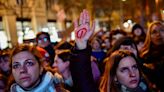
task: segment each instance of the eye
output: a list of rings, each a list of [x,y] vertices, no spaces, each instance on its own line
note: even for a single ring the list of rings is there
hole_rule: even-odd
[[[138,70],[138,66],[136,65],[135,64],[132,68],[135,70]]]
[[[150,33],[153,34],[155,34],[159,32],[158,30],[154,30]]]
[[[25,65],[28,66],[33,66],[35,63],[34,64],[33,60],[26,60],[26,61]]]
[[[44,42],[48,41],[48,38],[45,37],[43,40],[44,40]]]
[[[128,72],[129,71],[127,67],[123,67],[122,69],[121,67],[121,72]]]
[[[20,64],[16,63],[17,64],[13,64],[12,67],[14,69],[18,69],[20,66]]]
[[[27,62],[26,65],[29,66],[33,66],[35,64],[32,62]]]
[[[159,30],[162,32],[164,32],[164,29]]]
[[[43,42],[39,39],[38,42],[39,43]]]

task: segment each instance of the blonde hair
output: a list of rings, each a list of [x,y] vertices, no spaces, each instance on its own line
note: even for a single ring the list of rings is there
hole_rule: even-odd
[[[154,21],[156,22],[152,22],[149,26],[147,31],[145,40],[143,48],[142,48],[140,53],[142,54],[139,56],[143,57],[148,53],[152,44],[151,41],[151,37],[152,27],[155,25],[159,25],[163,26],[163,24],[159,21]]]

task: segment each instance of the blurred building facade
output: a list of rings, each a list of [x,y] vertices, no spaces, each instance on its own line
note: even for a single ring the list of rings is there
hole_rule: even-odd
[[[53,42],[58,41],[62,38],[66,36],[70,36],[71,31],[73,30],[72,21],[78,17],[80,12],[85,8],[85,9],[89,10],[90,14],[97,22],[97,26],[100,28],[105,26],[106,30],[110,30],[111,28],[122,27],[123,22],[124,22],[130,19],[130,20],[134,21],[143,25],[147,25],[147,22],[155,20],[162,19],[162,13],[164,14],[163,10],[164,8],[164,1],[162,0],[0,0],[0,35],[2,38],[1,34],[6,36],[6,38],[3,37],[0,42],[0,48],[5,48],[3,41],[7,41],[7,43],[9,47],[18,43],[23,43],[23,40],[29,39],[33,39],[35,38],[35,34],[39,31],[45,31],[49,32],[52,36],[52,38]]]

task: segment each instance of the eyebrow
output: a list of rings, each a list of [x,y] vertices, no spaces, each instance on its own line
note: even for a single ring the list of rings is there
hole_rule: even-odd
[[[134,64],[130,67],[137,66],[138,66],[136,62],[135,64]],[[128,68],[128,66],[124,66],[119,69],[125,68]]]
[[[27,59],[23,61],[35,60],[36,59]],[[14,62],[12,63],[20,63],[16,61]]]

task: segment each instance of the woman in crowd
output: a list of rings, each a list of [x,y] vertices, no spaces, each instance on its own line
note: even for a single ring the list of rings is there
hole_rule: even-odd
[[[145,65],[149,71],[145,71],[145,73],[149,79],[152,83],[156,84],[157,88],[159,88],[161,91],[162,92],[164,91],[164,86],[163,88],[164,82],[164,52],[163,54],[164,50],[164,26],[160,21],[156,21],[156,22],[151,23],[149,27],[147,32],[146,37],[143,48],[141,49],[141,53],[140,55],[142,59],[143,57]]]
[[[100,40],[99,39],[95,37],[95,39],[94,37],[91,41],[92,52],[92,56],[96,58],[98,63],[100,64],[100,62],[101,64],[106,55],[104,51],[102,50],[101,45],[102,44]]]
[[[57,77],[54,77],[52,73],[50,72],[46,72],[43,67],[42,64],[42,57],[40,53],[38,51],[35,46],[32,46],[23,44],[21,45],[17,45],[13,50],[11,54],[10,61],[11,59],[10,63],[12,72],[12,75],[14,79],[15,83],[12,84],[10,88],[10,92],[23,92],[27,91],[34,92],[57,92],[57,90],[55,88],[55,83],[56,85],[59,81]]]
[[[70,69],[70,63],[71,57],[72,55],[70,50],[66,50],[66,49],[64,50],[58,50],[56,51],[56,55],[54,60],[53,67],[57,69],[60,74],[62,75],[64,82],[64,88],[65,88],[70,91],[73,92],[77,92],[75,91],[74,91],[73,86],[73,82]],[[100,74],[100,72],[97,65],[94,61],[91,61],[91,65],[94,82],[96,83],[97,86],[99,84]]]
[[[140,65],[138,60],[134,54],[133,53],[126,50],[122,51],[120,50],[116,50],[118,51],[113,52],[110,56],[105,59],[106,63],[104,74],[102,77],[102,79],[100,85],[100,92],[149,92],[148,87],[148,85],[144,82],[140,80],[143,78],[142,73],[140,69]]]
[[[103,67],[103,61],[106,55],[106,54],[103,50],[101,46],[102,42],[101,44],[100,38],[99,40],[97,37],[93,37],[95,38],[91,39],[91,45],[92,51],[91,58],[91,62],[95,63],[96,65],[97,63],[97,67],[98,65],[100,72],[101,70],[101,75],[103,71],[104,70],[100,67]]]
[[[136,45],[134,41],[131,37],[122,37],[118,39],[110,50],[108,51],[107,56],[110,56],[110,54],[117,50],[121,49],[122,50],[128,50],[133,53],[136,57],[139,57],[139,52]]]
[[[43,32],[39,32],[38,34],[37,32],[36,38],[37,46],[44,49],[48,52],[49,55],[48,55],[50,59],[49,58],[50,66],[52,66],[54,60],[55,52],[54,46],[51,42],[49,33]]]
[[[142,61],[139,56],[139,52],[136,45],[134,41],[131,37],[122,37],[118,39],[113,46],[108,52],[107,57],[111,55],[114,51],[121,50],[127,50],[131,52],[139,59],[140,59],[141,66],[143,62]],[[104,62],[103,62],[105,66],[106,64],[105,60]]]
[[[139,24],[134,24],[132,28],[132,29],[131,33],[132,37],[137,45],[138,51],[139,49],[139,52],[142,47],[145,40],[146,34],[143,27]]]
[[[65,88],[70,91],[73,92],[74,92],[73,89],[73,82],[70,70],[70,65],[71,51],[69,50],[60,50],[56,51],[56,54],[53,65],[52,66],[57,69],[60,74],[62,75],[64,82],[64,88]]]
[[[9,65],[10,59],[9,61],[10,51],[6,50],[2,50],[0,56],[0,70],[2,73],[4,75],[8,77],[10,74],[10,69],[11,69]]]
[[[127,34],[124,30],[120,29],[114,29],[116,30],[111,30],[109,36],[110,45],[111,49],[112,47],[117,40],[122,37],[127,36]]]

